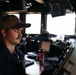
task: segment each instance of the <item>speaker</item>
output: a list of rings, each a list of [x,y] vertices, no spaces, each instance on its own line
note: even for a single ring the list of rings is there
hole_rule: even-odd
[[[51,6],[52,10],[51,11],[52,17],[60,16],[65,15],[66,11],[65,6],[63,4],[57,3],[52,3],[52,8]]]
[[[25,0],[9,0],[10,11],[11,10],[25,10],[25,4],[26,4]]]
[[[70,0],[71,5],[72,3],[73,11],[75,11],[76,14],[76,0]]]

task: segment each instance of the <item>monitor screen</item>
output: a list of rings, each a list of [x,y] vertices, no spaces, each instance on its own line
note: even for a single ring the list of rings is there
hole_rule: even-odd
[[[41,44],[40,49],[42,49],[48,52],[49,52],[50,48],[50,46],[51,42],[49,41],[42,41]]]
[[[47,31],[52,34],[61,35],[74,35],[75,33],[75,13],[67,13],[66,15],[62,16],[54,17],[54,18],[50,15],[52,14],[47,14]]]
[[[41,14],[26,14],[26,23],[30,23],[31,25],[31,27],[25,29],[25,33],[28,34],[40,34],[41,28]]]

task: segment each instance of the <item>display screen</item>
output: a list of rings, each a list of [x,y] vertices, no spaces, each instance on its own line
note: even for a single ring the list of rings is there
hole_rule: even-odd
[[[50,46],[51,42],[49,41],[42,41],[41,44],[40,49],[42,49],[48,52],[49,52],[50,48]]]

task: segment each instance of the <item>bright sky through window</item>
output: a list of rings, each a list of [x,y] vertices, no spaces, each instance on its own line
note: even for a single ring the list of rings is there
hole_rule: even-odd
[[[63,16],[60,16],[52,18],[52,17],[49,13],[47,16],[47,31],[50,33],[58,35],[74,35],[75,33],[75,13],[70,13]]]
[[[31,23],[31,27],[27,28],[26,29],[26,34],[40,34],[41,26],[41,14],[26,14],[26,23]]]

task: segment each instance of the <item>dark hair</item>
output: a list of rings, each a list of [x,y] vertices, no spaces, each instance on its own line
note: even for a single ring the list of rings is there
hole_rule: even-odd
[[[4,40],[3,39],[3,37],[0,29],[0,41]],[[8,31],[8,29],[10,28],[4,30],[6,31],[7,33]]]
[[[2,39],[2,35],[0,30],[0,42]]]

